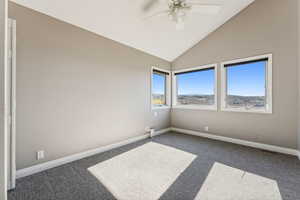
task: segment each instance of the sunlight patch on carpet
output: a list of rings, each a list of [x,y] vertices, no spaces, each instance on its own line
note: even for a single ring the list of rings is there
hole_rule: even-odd
[[[150,142],[141,146],[93,166],[87,169],[118,199],[121,200],[156,200],[167,190],[178,177],[192,162],[196,157],[196,155],[174,148],[164,145],[152,142]]]
[[[277,182],[275,180],[264,177],[254,174],[216,162],[211,169],[205,181],[195,199],[196,200],[282,200],[282,198],[278,186]]]

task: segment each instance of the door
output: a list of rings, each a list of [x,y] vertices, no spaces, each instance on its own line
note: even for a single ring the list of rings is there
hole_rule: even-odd
[[[5,77],[5,81],[6,85],[5,88],[6,98],[5,100],[6,124],[8,150],[7,149],[8,157],[7,155],[8,160],[7,165],[8,169],[7,170],[8,176],[7,174],[8,182],[8,189],[12,189],[15,188],[15,176],[16,172],[15,161],[15,112],[16,106],[15,100],[16,76],[16,21],[9,19],[8,22],[8,52],[7,50],[8,59]]]

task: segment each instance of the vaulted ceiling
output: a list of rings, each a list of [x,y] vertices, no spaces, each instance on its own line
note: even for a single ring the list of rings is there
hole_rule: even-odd
[[[197,13],[192,13],[186,18],[185,29],[180,31],[176,31],[174,23],[166,16],[159,16],[148,19],[146,17],[158,11],[167,9],[167,5],[166,0],[161,0],[152,10],[145,12],[141,9],[146,0],[86,0],[82,1],[74,0],[12,0],[17,3],[48,15],[90,31],[113,40],[169,61],[172,61],[203,39],[210,33],[219,27],[254,1],[255,0],[196,0],[200,3],[220,5],[220,9],[218,13],[214,15],[208,15]]]

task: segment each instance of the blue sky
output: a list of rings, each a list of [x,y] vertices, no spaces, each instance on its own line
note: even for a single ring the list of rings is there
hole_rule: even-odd
[[[165,86],[165,76],[156,74],[154,72],[153,77],[153,93],[156,94],[164,94]]]
[[[208,70],[204,71],[201,71],[183,74],[177,75],[178,90],[178,94],[180,95],[197,94],[204,94],[209,95],[214,94],[214,70]]]
[[[232,95],[249,96],[264,96],[265,94],[265,78],[266,70],[265,72],[266,66],[266,61],[261,61],[259,62],[246,64],[237,66],[227,68],[227,76],[228,94]]]
[[[260,62],[245,64],[227,68],[227,72],[228,94],[232,95],[249,96],[265,96],[265,76],[266,72],[265,69],[266,61],[260,61]],[[181,95],[198,94],[202,94],[209,95],[214,94],[214,70],[208,70],[204,71],[201,71],[178,75],[177,74],[178,90],[178,94]],[[163,94],[165,87],[165,82],[164,77],[160,75],[154,74],[153,77],[153,92],[157,94]]]

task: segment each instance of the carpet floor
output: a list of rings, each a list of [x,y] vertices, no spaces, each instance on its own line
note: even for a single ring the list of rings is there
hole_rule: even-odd
[[[295,157],[256,149],[199,137],[170,132],[165,134],[128,145],[83,159],[17,180],[16,189],[8,192],[8,200],[108,200],[115,199],[126,200],[128,193],[134,193],[140,190],[146,193],[152,191],[148,194],[153,198],[165,200],[264,200],[300,200],[300,161]],[[159,165],[150,152],[153,148],[153,153],[159,156],[162,169],[158,169]],[[134,198],[144,200],[147,194],[140,194]],[[125,171],[120,174],[121,169],[126,169],[136,175],[132,176]],[[116,166],[126,161],[126,168],[119,168]],[[143,182],[150,188],[147,192],[143,186]],[[133,180],[132,184],[127,184],[127,178]],[[162,187],[155,185],[155,179]],[[116,167],[109,168],[111,162]],[[176,161],[177,156],[180,162],[180,166]],[[122,190],[122,185],[126,186],[126,190]],[[147,179],[140,178],[144,174]],[[141,181],[136,185],[135,180]],[[168,171],[169,166],[173,169]],[[154,187],[156,193],[152,192]]]

